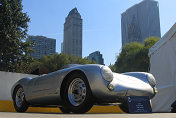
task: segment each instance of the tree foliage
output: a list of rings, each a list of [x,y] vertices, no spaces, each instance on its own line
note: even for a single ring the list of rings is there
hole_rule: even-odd
[[[27,35],[27,29],[28,25],[27,24],[29,21],[30,20],[26,13],[23,13],[22,11],[22,7],[21,0],[0,0],[0,44],[0,70],[7,71],[16,71],[16,68],[18,71],[20,67],[23,67],[20,65],[25,65],[29,64],[31,59],[28,55],[30,50],[29,49],[30,43],[25,41],[25,39]]]
[[[61,54],[57,54],[53,55],[44,56],[40,59],[38,60],[34,60],[30,65],[28,69],[28,73],[27,71],[26,73],[38,74],[36,73],[41,74],[45,74],[56,71],[63,68],[65,65],[70,64],[90,64],[95,62],[90,62],[89,59],[85,58],[83,58],[72,56],[67,56],[66,54],[62,53]]]
[[[148,54],[149,48],[150,48],[160,39],[156,37],[149,37],[151,38],[147,38],[144,42],[144,44],[141,44],[137,42],[134,42],[124,45],[121,52],[117,58],[117,59],[114,66],[112,67],[115,71],[120,73],[127,72],[132,72],[139,71],[148,72],[149,70],[149,59]]]

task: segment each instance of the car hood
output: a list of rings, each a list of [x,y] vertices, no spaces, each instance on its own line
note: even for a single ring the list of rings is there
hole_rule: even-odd
[[[114,87],[114,92],[126,93],[127,96],[130,91],[134,92],[134,94],[132,93],[129,94],[132,95],[136,95],[134,96],[138,95],[139,92],[139,95],[143,95],[142,93],[146,93],[144,94],[145,97],[145,94],[150,96],[150,94],[153,95],[153,89],[148,82],[146,82],[138,78],[126,75],[115,73],[113,73],[113,75],[114,77],[112,82],[111,83]]]
[[[123,84],[121,83],[129,85],[128,84],[134,85],[139,84],[141,85],[142,83],[142,85],[147,83],[146,82],[141,80],[142,79],[137,78],[132,76],[126,75],[115,73],[113,73],[113,77],[114,77],[113,81],[119,81],[117,82]]]

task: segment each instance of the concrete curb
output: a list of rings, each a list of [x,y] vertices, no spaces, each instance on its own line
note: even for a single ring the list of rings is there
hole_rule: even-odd
[[[125,113],[118,107],[120,106],[95,106],[87,113]],[[16,112],[13,105],[13,101],[4,100],[0,100],[0,111],[3,112]],[[60,109],[58,108],[49,108],[33,107],[28,107],[30,108],[26,111],[29,112],[34,112],[49,113],[61,113]]]

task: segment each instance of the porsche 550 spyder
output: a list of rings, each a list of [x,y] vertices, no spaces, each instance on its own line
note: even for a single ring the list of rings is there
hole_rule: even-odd
[[[60,70],[44,75],[38,76],[33,78],[29,77],[23,78],[16,82],[12,88],[12,97],[14,104],[14,106],[17,112],[24,112],[30,107],[59,107],[63,113],[84,113],[90,110],[93,105],[107,105],[117,103],[117,104],[121,103],[120,107],[125,110],[128,111],[127,101],[126,96],[149,96],[151,100],[156,94],[156,82],[154,77],[151,73],[138,72],[124,73],[120,74],[112,72],[110,68],[106,66],[102,65],[96,65],[92,64],[86,65],[77,65],[73,64],[75,65],[70,65]]]

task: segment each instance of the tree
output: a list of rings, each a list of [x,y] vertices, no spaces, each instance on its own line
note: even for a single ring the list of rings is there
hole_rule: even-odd
[[[159,41],[159,38],[155,37],[150,37],[146,39],[145,38],[144,44],[144,48],[137,53],[136,56],[136,61],[140,63],[136,63],[138,64],[136,65],[139,70],[139,71],[148,72],[149,72],[150,68],[150,60],[148,55],[149,51],[149,50],[155,43]]]
[[[36,74],[38,71],[38,74],[45,74],[56,71],[63,68],[65,65],[70,64],[88,64],[92,63],[88,60],[90,59],[85,58],[81,59],[83,58],[72,56],[67,56],[66,54],[62,53],[61,54],[57,54],[53,55],[43,56],[42,58],[38,60],[34,60],[30,65],[27,72],[28,73]]]
[[[27,24],[29,21],[30,20],[26,13],[23,13],[22,10],[23,6],[22,8],[21,0],[0,0],[0,44],[0,70],[7,71],[14,71],[23,65],[25,66],[30,63],[31,57],[30,59],[29,54],[30,50],[29,47],[31,44],[25,40],[25,39],[27,35],[27,30],[28,26]]]
[[[115,64],[116,72],[129,72],[133,71],[137,62],[136,61],[135,54],[139,52],[144,46],[141,44],[137,42],[132,42],[134,43],[127,44],[124,46],[123,47],[121,52],[117,58],[117,60]]]
[[[115,69],[115,71],[120,73],[125,72],[139,71],[148,72],[149,70],[149,59],[148,55],[149,49],[150,48],[160,39],[156,37],[149,37],[151,38],[147,38],[144,42],[144,44],[141,44],[137,42],[134,42],[124,45],[121,52],[117,58],[116,62],[115,63],[114,67],[110,67]]]
[[[112,71],[113,72],[117,71],[116,70],[115,66],[116,68],[116,66],[111,64],[108,66]]]

